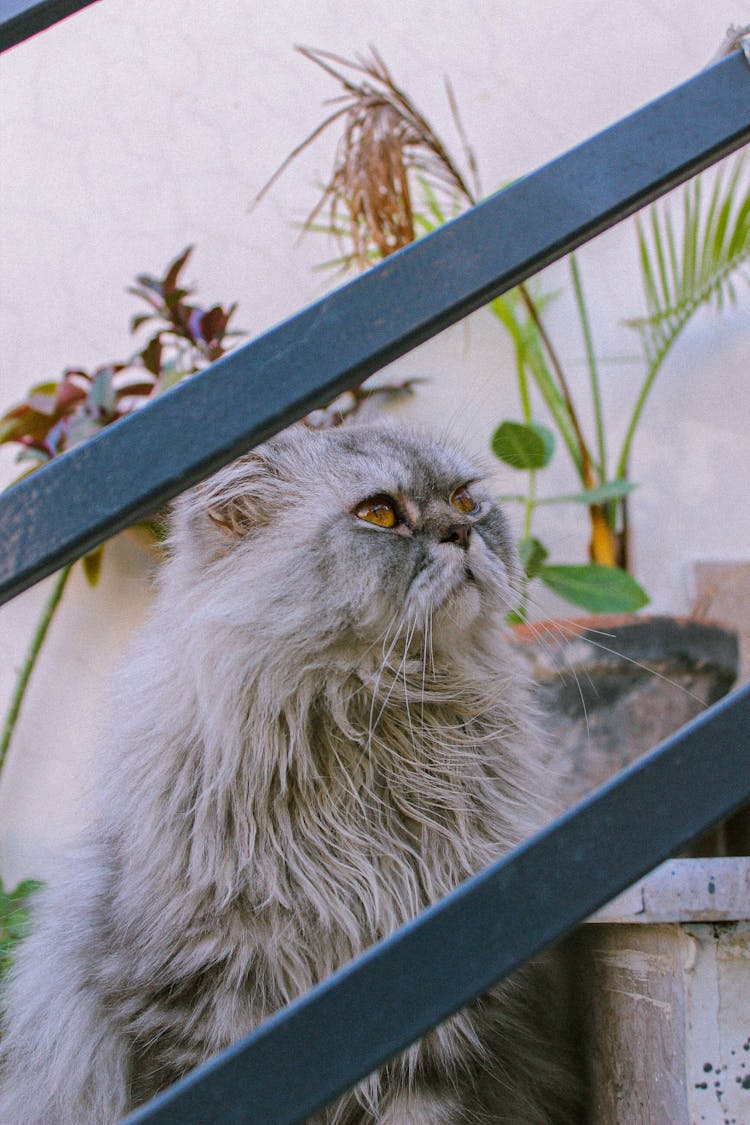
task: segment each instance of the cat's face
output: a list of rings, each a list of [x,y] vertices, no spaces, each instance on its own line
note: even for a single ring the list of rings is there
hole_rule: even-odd
[[[211,573],[231,583],[235,606],[245,589],[244,607],[283,618],[317,644],[342,635],[369,643],[397,622],[419,631],[464,630],[492,608],[511,608],[515,556],[505,518],[488,493],[479,470],[456,451],[410,431],[369,425],[321,432],[294,428],[231,466],[194,491],[185,506],[204,551],[211,559]]]

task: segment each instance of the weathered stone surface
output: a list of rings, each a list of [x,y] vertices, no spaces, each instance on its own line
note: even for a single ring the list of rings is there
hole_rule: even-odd
[[[670,922],[720,922],[749,920],[750,916],[750,856],[669,859],[589,918],[588,923],[648,924]]]
[[[571,941],[589,1086],[589,1120],[597,1125],[740,1125],[750,1122],[750,920],[621,924],[606,922],[582,927]],[[692,866],[702,861],[681,861],[689,883],[693,876]]]
[[[695,599],[694,612],[699,616],[707,616],[715,622],[736,630],[739,638],[740,662],[738,677],[740,683],[750,679],[750,561],[698,561],[693,564],[693,579]]]
[[[549,737],[550,766],[557,771],[559,802],[566,808],[642,755],[728,692],[737,676],[738,642],[735,632],[712,623],[674,617],[604,616],[534,624],[514,629],[517,647],[536,683]]]

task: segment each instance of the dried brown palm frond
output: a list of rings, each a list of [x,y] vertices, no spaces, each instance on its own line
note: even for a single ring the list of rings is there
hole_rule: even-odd
[[[413,241],[417,233],[414,188],[420,184],[433,205],[448,213],[461,203],[474,203],[477,197],[439,136],[402,89],[398,87],[381,57],[372,46],[369,55],[349,60],[322,50],[300,47],[296,50],[336,79],[344,92],[330,102],[338,107],[304,141],[293,150],[257,196],[256,203],[296,157],[332,125],[343,118],[343,133],[336,150],[332,172],[319,200],[303,226],[307,229],[324,229],[337,236],[348,247],[341,264],[364,267]],[[476,164],[465,139],[451,88],[447,86],[449,100],[471,174],[476,176]]]

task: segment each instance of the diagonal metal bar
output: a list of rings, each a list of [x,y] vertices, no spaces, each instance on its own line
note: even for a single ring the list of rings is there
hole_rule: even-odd
[[[739,51],[364,274],[74,450],[62,456],[0,496],[0,603],[82,554],[242,452],[443,329],[750,139],[750,69]]]
[[[0,0],[0,53],[22,42],[76,12],[96,2],[96,0],[40,0],[31,4],[26,0]]]
[[[308,1116],[586,917],[629,885],[750,797],[747,766],[750,737],[750,685],[726,698],[504,860],[491,867],[262,1026],[244,1042],[232,1047],[127,1119],[129,1125],[294,1125]]]

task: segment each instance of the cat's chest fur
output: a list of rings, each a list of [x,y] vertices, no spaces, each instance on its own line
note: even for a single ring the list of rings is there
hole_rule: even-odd
[[[266,741],[275,740],[276,771],[267,776],[264,789],[254,786],[244,837],[252,841],[245,871],[246,892],[259,910],[302,917],[327,940],[341,933],[350,955],[396,928],[519,841],[529,825],[513,786],[513,758],[519,753],[519,731],[499,707],[477,714],[477,702],[465,691],[463,705],[445,701],[446,684],[435,685],[425,671],[423,677],[382,675],[374,693],[352,677],[311,701],[304,717],[289,710]],[[227,848],[234,852],[239,841],[227,839]],[[505,742],[516,742],[510,758]]]
[[[251,1024],[302,993],[441,898],[516,842],[522,829],[514,812],[515,797],[499,764],[503,748],[494,723],[443,703],[413,701],[412,714],[406,720],[402,706],[352,689],[352,680],[343,692],[312,701],[305,721],[288,711],[284,720],[277,718],[273,740],[278,768],[252,789],[252,800],[245,809],[224,810],[223,855],[214,857],[221,871],[233,870],[233,894],[221,905],[209,896],[196,915],[192,938],[183,932],[177,977],[184,977],[187,946],[194,945],[196,964],[205,964],[207,948],[219,971],[199,982],[207,1003],[225,991],[246,1009],[245,1019]],[[384,694],[404,691],[404,682],[386,687]]]

